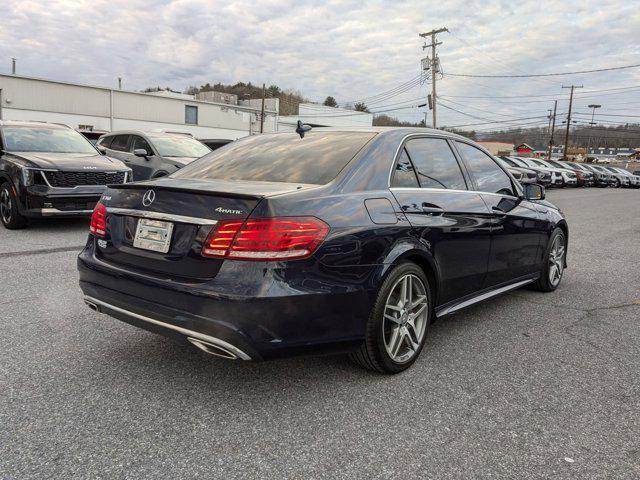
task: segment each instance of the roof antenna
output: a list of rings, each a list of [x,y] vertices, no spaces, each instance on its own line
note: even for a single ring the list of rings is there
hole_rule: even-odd
[[[301,120],[297,120],[297,127],[295,131],[299,134],[301,139],[304,138],[306,132],[311,130],[313,128],[309,125],[305,124],[303,124]]]

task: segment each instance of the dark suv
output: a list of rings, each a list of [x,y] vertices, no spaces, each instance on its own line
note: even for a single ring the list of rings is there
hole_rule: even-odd
[[[211,152],[210,148],[189,135],[176,133],[129,131],[120,131],[111,133],[100,138],[97,143],[98,149],[104,149],[105,153],[126,163],[133,171],[133,177],[136,181],[165,176],[174,172],[193,161]]]
[[[122,184],[128,182],[131,172],[121,161],[101,155],[86,138],[76,131],[66,126],[41,122],[0,121],[0,218],[5,228],[16,229],[26,227],[28,217],[40,217],[90,215],[107,184]]]

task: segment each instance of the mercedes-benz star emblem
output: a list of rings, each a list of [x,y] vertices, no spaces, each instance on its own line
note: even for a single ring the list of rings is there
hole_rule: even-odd
[[[155,199],[155,192],[152,190],[148,190],[144,195],[142,200],[142,204],[146,207],[150,206],[154,201]]]

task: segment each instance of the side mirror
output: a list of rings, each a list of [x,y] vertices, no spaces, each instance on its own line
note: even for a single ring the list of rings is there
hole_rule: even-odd
[[[105,155],[106,155],[106,149],[105,147],[101,145],[97,145],[96,148],[100,154]]]
[[[545,200],[545,189],[542,185],[536,184],[525,184],[523,188],[524,190],[524,195],[525,199],[530,200]]]
[[[142,157],[148,157],[149,155],[146,149],[142,149],[142,148],[140,149],[134,149],[133,153],[135,156]]]
[[[313,128],[309,125],[301,123],[303,122],[299,120],[298,119],[297,126],[297,127],[295,131],[299,134],[301,139],[304,138],[306,132],[310,131]]]

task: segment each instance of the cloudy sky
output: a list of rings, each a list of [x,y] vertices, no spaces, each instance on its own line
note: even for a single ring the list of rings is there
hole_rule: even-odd
[[[460,0],[439,1],[421,0],[352,1],[262,0],[3,0],[0,28],[0,72],[10,71],[10,57],[18,57],[18,74],[114,87],[120,75],[127,90],[159,85],[179,90],[204,83],[249,81],[299,90],[310,100],[319,101],[332,94],[341,104],[364,99],[371,109],[412,121],[422,118],[425,110],[413,107],[429,91],[430,85],[410,81],[420,74],[420,59],[424,54],[418,33],[445,26],[451,31],[440,35],[439,51],[444,77],[438,85],[444,107],[439,109],[440,124],[459,125],[502,119],[508,124],[542,123],[555,98],[560,99],[559,112],[566,111],[568,92],[560,87],[573,83],[585,85],[577,95],[576,111],[584,113],[589,102],[603,104],[601,121],[639,121],[629,116],[640,110],[640,68],[573,76],[511,79],[454,77],[449,74],[522,74],[575,71],[640,64],[640,10],[635,2],[618,0],[496,1],[491,2]],[[494,128],[497,123],[476,128]]]

